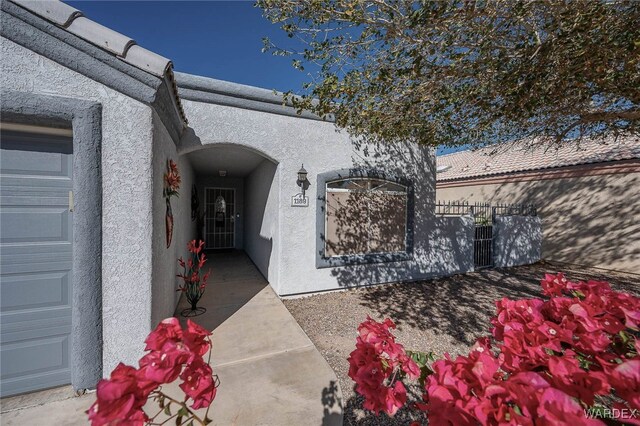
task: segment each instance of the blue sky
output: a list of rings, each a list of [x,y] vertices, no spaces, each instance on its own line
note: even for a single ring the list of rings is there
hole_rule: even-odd
[[[262,16],[261,10],[253,6],[253,1],[64,1],[83,12],[87,17],[134,39],[139,45],[173,60],[175,70],[269,89],[301,91],[303,83],[309,80],[308,75],[291,67],[291,58],[274,56],[269,53],[262,53],[262,38],[266,36],[273,40],[277,45],[290,46],[291,42],[281,30]]]
[[[288,43],[288,39],[278,27],[262,17],[260,9],[253,7],[252,1],[102,1],[65,1],[82,11],[87,17],[134,39],[139,45],[173,60],[174,70],[271,89],[300,91],[307,75],[291,67],[291,58],[273,56],[269,53],[262,53],[262,38],[266,36],[280,43]]]

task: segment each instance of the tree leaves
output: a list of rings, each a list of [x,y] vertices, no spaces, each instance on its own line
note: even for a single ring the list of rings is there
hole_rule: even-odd
[[[307,95],[299,98],[293,103],[296,108],[310,110],[322,116],[335,115],[337,123],[355,135],[374,142],[415,141],[429,145],[477,145],[535,137],[543,143],[558,143],[568,138],[616,136],[640,132],[640,2],[629,0],[614,1],[580,0],[568,2],[558,0],[524,1],[463,2],[427,0],[259,0],[257,4],[270,21],[280,23],[285,31],[306,43],[304,52],[298,52],[293,66],[302,70],[306,62],[317,64],[319,71],[305,87]],[[271,46],[274,53],[297,53]]]

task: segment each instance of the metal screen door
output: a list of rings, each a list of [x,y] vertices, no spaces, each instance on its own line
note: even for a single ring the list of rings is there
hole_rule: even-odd
[[[206,248],[211,249],[235,248],[235,189],[225,188],[205,188],[206,221],[205,222],[205,238]]]

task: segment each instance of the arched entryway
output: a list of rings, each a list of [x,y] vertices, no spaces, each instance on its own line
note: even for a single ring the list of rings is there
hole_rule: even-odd
[[[275,259],[279,218],[278,199],[278,163],[261,152],[239,145],[231,144],[209,144],[184,154],[192,166],[195,184],[191,190],[194,209],[198,224],[198,237],[204,240],[208,250],[217,251],[244,250],[263,275],[274,286],[277,272],[275,265]]]

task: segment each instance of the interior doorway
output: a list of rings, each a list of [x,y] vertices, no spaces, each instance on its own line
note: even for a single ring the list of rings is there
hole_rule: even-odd
[[[205,245],[207,249],[226,249],[235,248],[235,212],[236,196],[234,188],[207,187],[205,190]]]

